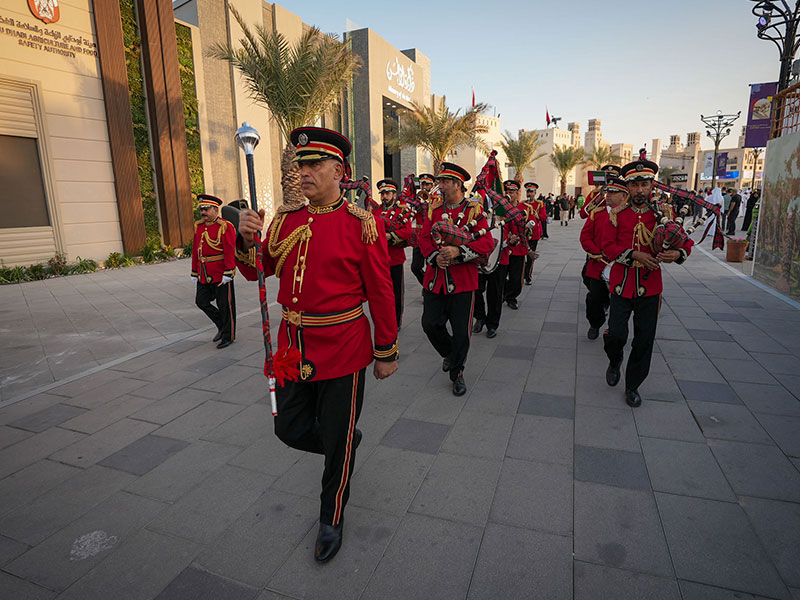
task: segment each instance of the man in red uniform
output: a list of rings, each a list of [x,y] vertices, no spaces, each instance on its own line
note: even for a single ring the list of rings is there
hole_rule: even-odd
[[[396,317],[398,328],[401,327],[403,310],[404,282],[404,264],[406,259],[405,250],[412,233],[412,229],[410,209],[403,203],[398,202],[398,186],[396,182],[390,179],[385,179],[378,182],[377,186],[380,194],[381,206],[373,209],[375,216],[383,219],[388,247],[390,270],[394,293]]]
[[[504,286],[504,300],[509,307],[514,310],[518,309],[518,299],[523,287],[525,260],[528,254],[528,245],[524,235],[520,235],[509,231],[508,238],[508,258],[507,276]],[[515,207],[520,201],[520,183],[514,180],[508,180],[503,183],[506,195],[510,198],[511,204]]]
[[[586,317],[590,325],[587,336],[591,340],[597,339],[600,327],[604,324],[610,300],[608,286],[603,277],[603,272],[608,263],[602,252],[603,238],[609,219],[609,211],[626,201],[628,196],[627,186],[623,179],[611,175],[606,184],[596,196],[587,216],[580,235],[580,242],[587,255],[582,275],[584,283],[588,291],[586,297]]]
[[[527,219],[526,228],[528,239],[529,251],[526,257],[525,264],[525,285],[532,285],[532,281],[534,265],[538,243],[543,235],[543,228],[547,220],[546,206],[542,200],[537,200],[536,195],[538,192],[538,184],[534,182],[528,182],[524,184],[526,195],[525,203],[527,212]]]
[[[443,359],[443,370],[449,373],[453,386],[453,395],[460,396],[466,393],[463,371],[469,349],[474,293],[478,286],[478,268],[475,260],[490,253],[493,247],[494,241],[488,231],[488,225],[480,202],[466,201],[464,183],[470,179],[469,172],[453,163],[443,162],[437,180],[442,197],[431,204],[420,235],[420,247],[427,264],[424,282],[422,327],[434,347]],[[456,245],[432,239],[432,225],[440,221],[446,221],[470,234],[472,240],[464,244]],[[446,325],[449,320],[452,334],[447,331]]]
[[[422,286],[423,283],[425,271],[425,260],[419,247],[419,234],[422,228],[427,210],[428,204],[432,199],[429,197],[427,202],[421,200],[420,205],[421,209],[415,212],[412,227],[412,232],[411,245],[413,246],[411,268],[412,273]],[[434,177],[430,174],[424,173],[419,175],[420,191],[418,198],[422,195],[430,196],[432,190],[434,185]]]
[[[595,183],[594,189],[590,191],[586,198],[584,205],[580,208],[580,218],[586,219],[593,209],[604,203],[604,197],[605,191],[604,184],[600,183]],[[613,177],[620,177],[620,167],[615,165],[610,164],[602,167],[600,170],[606,172],[606,180],[608,181]]]
[[[619,382],[623,351],[628,335],[628,320],[633,312],[634,335],[625,375],[626,384],[625,399],[628,406],[637,407],[642,403],[638,388],[648,375],[655,336],[663,286],[660,268],[661,263],[683,263],[691,252],[692,242],[688,239],[679,249],[661,250],[652,248],[653,233],[657,225],[657,217],[648,204],[658,166],[643,157],[622,167],[621,175],[625,179],[630,201],[611,210],[602,245],[603,254],[612,264],[610,276],[610,307],[608,331],[604,336],[604,347],[610,362],[606,374],[607,383],[613,387]]]
[[[282,306],[283,319],[279,328],[278,351],[292,346],[302,352],[299,381],[290,381],[277,389],[276,435],[290,447],[325,455],[321,497],[320,526],[315,548],[315,559],[324,563],[335,555],[342,543],[343,512],[348,499],[350,481],[362,432],[355,428],[362,408],[366,367],[375,359],[374,376],[383,380],[396,371],[398,358],[397,329],[387,247],[383,222],[364,210],[345,201],[339,186],[351,147],[348,140],[334,131],[313,127],[296,128],[289,138],[297,148],[302,190],[310,203],[298,209],[279,209],[262,244],[261,255],[265,275],[275,274],[279,281],[278,301]],[[243,211],[240,216],[237,258],[240,270],[248,280],[255,280],[258,249],[254,245],[254,233],[262,231],[264,212]],[[374,350],[369,323],[361,305],[366,298],[375,329]]]
[[[221,349],[231,345],[235,338],[236,312],[233,278],[236,270],[235,248],[236,230],[230,222],[220,217],[221,199],[207,194],[200,194],[197,199],[202,219],[196,223],[192,249],[191,280],[197,284],[196,295],[196,304],[211,320],[217,326],[217,333],[213,340],[218,343],[217,348]],[[211,301],[217,302],[215,307]]]

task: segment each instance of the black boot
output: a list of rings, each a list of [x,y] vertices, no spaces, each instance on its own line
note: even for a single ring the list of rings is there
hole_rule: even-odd
[[[630,406],[635,408],[641,405],[642,401],[641,397],[637,390],[633,390],[627,389],[625,395],[626,403]]]
[[[220,329],[218,329],[217,333],[213,339],[212,338],[212,342],[219,342],[222,338],[222,330]]]
[[[363,435],[360,429],[355,428],[354,430],[353,437],[353,445],[354,449],[358,447],[362,441]]]
[[[609,386],[616,386],[619,382],[621,377],[620,373],[620,369],[621,363],[610,363],[607,369],[606,374],[606,381]]]
[[[467,388],[464,380],[462,372],[460,372],[454,380],[453,378],[453,386],[452,391],[455,396],[463,396],[466,392]]]
[[[450,369],[450,363],[449,358],[444,358],[442,364],[442,370],[447,373]]]
[[[472,330],[476,334],[481,332],[483,328],[485,323],[485,319],[476,319]]]
[[[593,340],[597,339],[599,335],[599,329],[594,327],[590,327],[587,334],[588,339]]]
[[[342,536],[343,524],[341,521],[337,526],[320,523],[320,527],[315,546],[314,557],[319,562],[325,562],[333,558],[340,549],[342,542]]]
[[[487,330],[486,335],[488,338],[492,338],[496,337],[497,334],[496,329],[487,326]]]

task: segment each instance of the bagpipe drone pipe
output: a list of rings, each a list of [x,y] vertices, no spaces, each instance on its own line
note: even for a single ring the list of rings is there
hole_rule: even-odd
[[[656,212],[659,224],[654,233],[654,251],[659,252],[658,248],[665,250],[679,248],[698,227],[701,227],[712,214],[718,223],[720,212],[720,206],[710,203],[703,198],[692,192],[673,187],[654,179],[654,188],[669,193],[683,202],[678,214],[674,220],[670,220],[662,214],[658,208],[651,204],[651,208]],[[684,230],[683,222],[689,211],[696,204],[707,210],[705,214],[692,226]],[[712,242],[712,249],[724,249],[724,235],[721,228],[717,225]],[[713,221],[712,221],[706,229],[700,243],[704,240]]]

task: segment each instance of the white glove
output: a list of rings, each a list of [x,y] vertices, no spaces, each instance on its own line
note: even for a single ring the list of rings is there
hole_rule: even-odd
[[[190,278],[193,284],[197,284],[198,282],[198,277],[193,275]]]
[[[222,276],[222,280],[221,282],[223,285],[228,283],[232,281],[232,278],[226,275],[224,275]]]

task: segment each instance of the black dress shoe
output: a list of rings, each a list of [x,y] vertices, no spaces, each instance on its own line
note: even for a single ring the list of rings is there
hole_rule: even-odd
[[[225,348],[229,346],[233,343],[231,340],[224,340],[217,344],[217,349],[221,349]]]
[[[587,333],[587,335],[588,339],[593,340],[598,338],[599,334],[599,329],[594,327],[590,327]]]
[[[319,562],[325,562],[333,558],[340,549],[342,542],[342,535],[343,523],[341,522],[337,525],[328,525],[321,522],[315,546],[314,557]]]
[[[476,334],[481,332],[484,326],[485,322],[483,319],[476,319],[475,323],[472,330]]]
[[[507,303],[508,307],[514,310],[518,310],[518,304],[517,300],[511,299],[513,300],[508,300]]]
[[[357,449],[360,444],[362,440],[363,436],[362,431],[359,429],[355,428],[354,430],[353,437],[353,444],[354,450],[356,447]]]
[[[450,363],[449,358],[444,358],[442,364],[442,370],[447,373],[450,369]]]
[[[620,374],[620,367],[621,363],[615,364],[609,364],[606,373],[606,381],[609,386],[615,386],[619,383],[621,375]]]
[[[495,328],[487,327],[487,331],[486,334],[487,338],[492,338],[496,337],[497,333]]]
[[[219,342],[222,338],[222,331],[220,330],[219,329],[216,335],[212,340],[212,342]]]
[[[463,375],[459,374],[453,382],[453,395],[458,396],[463,396],[466,392],[467,389],[464,380]]]
[[[532,281],[527,279],[525,280],[525,284],[526,286],[530,286],[532,285]]]
[[[642,401],[641,397],[637,390],[626,390],[625,395],[625,399],[627,404],[632,407],[638,407],[641,405]]]

